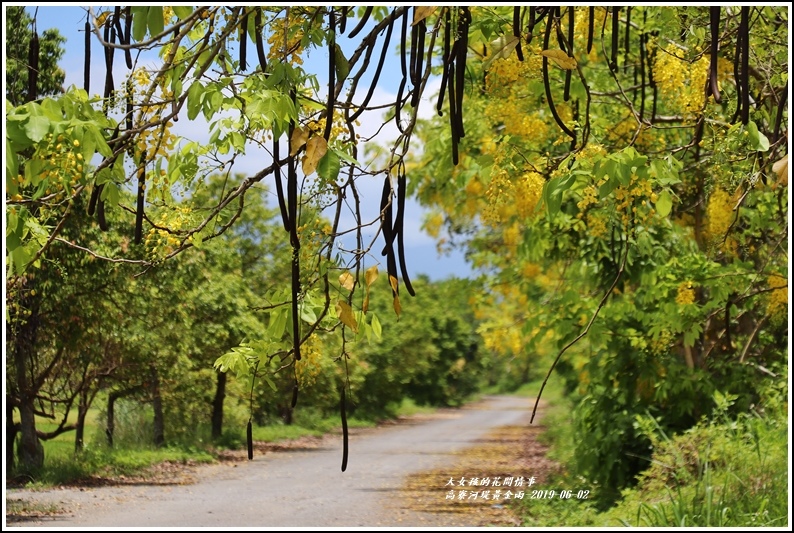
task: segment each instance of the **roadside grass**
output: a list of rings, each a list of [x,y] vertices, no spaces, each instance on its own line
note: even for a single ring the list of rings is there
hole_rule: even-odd
[[[598,487],[591,487],[573,471],[575,453],[572,417],[573,403],[562,395],[562,389],[552,377],[543,395],[547,405],[542,423],[546,428],[539,439],[551,447],[547,456],[559,462],[564,468],[542,488],[550,490],[572,490],[574,496],[567,499],[557,498],[545,500],[542,505],[532,500],[514,500],[526,527],[784,527],[788,525],[788,438],[787,404],[772,406],[763,414],[745,413],[732,418],[727,415],[730,399],[723,401],[723,409],[683,434],[671,436],[665,435],[651,417],[637,421],[653,442],[651,467],[640,475],[636,486],[623,491],[620,501],[601,513],[590,500],[580,500],[575,497],[579,490],[590,490],[591,498]],[[516,392],[523,396],[536,397],[540,383],[529,383]]]

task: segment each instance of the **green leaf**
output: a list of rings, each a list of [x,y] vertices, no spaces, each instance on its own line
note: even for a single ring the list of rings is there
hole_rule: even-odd
[[[749,136],[750,143],[754,150],[764,152],[768,151],[770,145],[767,137],[759,131],[756,124],[751,120],[747,125],[747,129]]]
[[[50,120],[43,116],[31,116],[26,124],[24,128],[28,138],[35,143],[40,142],[50,130]]]
[[[334,56],[337,81],[347,78],[350,69],[349,64],[340,46],[335,43]]]
[[[146,35],[146,30],[147,28],[149,7],[145,6],[131,6],[131,14],[133,18],[132,29],[132,36],[133,40],[139,42],[143,40]]]
[[[149,31],[151,37],[161,34],[164,30],[163,8],[160,6],[154,6],[148,8],[147,22]]]
[[[189,6],[173,5],[172,8],[176,16],[181,20],[186,18],[190,16],[193,12],[193,6]]]
[[[335,150],[328,150],[320,160],[317,166],[317,175],[323,180],[330,183],[336,181],[340,171],[341,166],[340,162],[340,158],[338,154]]]
[[[269,336],[274,339],[280,339],[283,335],[286,329],[287,317],[286,307],[278,310],[271,314],[270,322],[270,326],[268,329]]]
[[[372,313],[371,325],[373,332],[378,339],[382,339],[382,327],[380,322],[376,315]]]
[[[669,191],[665,190],[658,197],[656,204],[656,209],[658,213],[661,217],[666,217],[670,214],[672,207],[672,199]]]
[[[314,324],[317,320],[317,316],[311,306],[304,302],[299,303],[299,313],[301,320],[310,324]]]

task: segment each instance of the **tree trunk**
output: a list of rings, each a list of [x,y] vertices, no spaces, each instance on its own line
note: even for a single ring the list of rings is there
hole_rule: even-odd
[[[26,469],[37,469],[44,465],[44,454],[43,447],[37,438],[34,410],[34,404],[36,393],[29,377],[29,366],[32,361],[36,342],[38,321],[37,306],[34,307],[27,319],[22,319],[15,336],[13,349],[14,353],[16,388],[19,394],[18,403],[20,418],[19,430],[21,435],[17,450],[20,467]]]
[[[227,374],[224,372],[218,372],[217,376],[216,393],[212,405],[211,428],[211,435],[213,440],[219,439],[222,435],[223,417],[223,409],[225,396],[225,392],[227,380]]]
[[[156,447],[161,447],[165,444],[164,431],[164,419],[162,399],[160,392],[159,381],[157,370],[152,366],[151,371],[152,400],[154,415],[154,436],[153,441]]]
[[[84,447],[84,433],[85,421],[88,409],[88,396],[87,392],[83,391],[80,394],[78,408],[77,419],[75,429],[75,452],[78,453],[82,451]]]
[[[15,440],[18,430],[18,425],[14,423],[13,419],[14,407],[12,403],[10,394],[6,394],[6,454],[5,458],[6,462],[6,470],[7,476],[12,472],[15,464],[14,451]]]

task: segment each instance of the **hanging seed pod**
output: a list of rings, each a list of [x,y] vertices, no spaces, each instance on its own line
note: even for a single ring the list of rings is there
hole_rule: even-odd
[[[373,94],[383,67],[385,63],[385,57],[388,49],[393,27],[394,20],[392,16],[389,22],[384,40],[383,46],[378,64],[375,71],[369,90],[363,102],[356,112],[353,113],[349,120],[353,122],[363,113]]]
[[[520,26],[521,22],[521,6],[514,6],[513,15],[513,35],[517,38],[516,51],[518,60],[523,62],[524,59],[523,54],[521,42],[521,30]]]
[[[131,43],[131,36],[132,18],[130,5],[124,8],[124,17],[125,23],[122,41],[125,45],[129,46]],[[127,68],[131,70],[133,66],[131,50],[127,47],[125,50],[125,57]]]
[[[329,58],[328,59],[328,99],[326,104],[325,119],[325,127],[323,136],[326,141],[329,141],[333,124],[333,119],[334,89],[336,82],[335,78],[336,74],[336,66],[335,62],[336,52],[336,43],[335,39],[336,27],[333,7],[328,12],[329,26],[328,51]]]
[[[34,29],[30,42],[28,58],[28,74],[27,101],[31,102],[37,99],[37,92],[39,68],[39,59],[40,45],[37,31]]]
[[[556,122],[564,132],[572,138],[575,138],[575,134],[564,124],[557,111],[553,101],[550,84],[548,64],[548,57],[544,55],[542,59],[542,71],[547,104]],[[547,20],[547,24],[544,36],[543,50],[547,50],[549,45],[553,24],[553,17],[549,16]]]
[[[646,91],[646,82],[645,67],[647,59],[646,42],[646,33],[640,33],[640,61],[639,65],[640,75],[640,105],[639,116],[641,123],[644,118]]]
[[[351,8],[347,6],[343,6],[341,10],[339,24],[339,34],[342,35],[344,34],[346,29],[347,15],[350,9]]]
[[[787,100],[788,86],[788,82],[787,82],[782,92],[782,95],[778,104],[775,122],[773,130],[772,139],[773,144],[779,140],[781,136],[780,132],[783,112],[786,107]]]
[[[719,46],[720,6],[711,6],[710,11],[711,45],[710,48],[710,63],[708,87],[706,96],[713,96],[716,103],[721,103],[721,98],[718,86],[718,54]]]
[[[531,42],[533,37],[533,32],[536,22],[536,8],[533,6],[529,6],[529,18],[528,22],[527,31],[526,43],[528,46]]]
[[[614,6],[612,9],[612,31],[610,68],[613,72],[617,72],[617,59],[618,51],[619,29],[619,15],[620,7]]]
[[[114,94],[113,67],[113,62],[114,52],[112,47],[104,47],[106,72],[103,96],[105,100],[103,105],[106,115],[114,105],[113,92]],[[105,41],[111,44],[115,42],[115,32],[108,20],[106,20],[103,35]]]
[[[592,49],[594,32],[595,11],[595,7],[591,6],[589,8],[588,35],[587,42],[587,53],[590,54]]]
[[[295,157],[291,154],[288,160],[287,205],[290,223],[290,240],[292,248],[291,289],[292,327],[294,357],[296,361],[301,361],[300,346],[300,319],[298,305],[298,301],[301,290],[300,277],[300,242],[297,233],[298,220],[297,215],[297,177]],[[289,129],[290,139],[295,126],[291,124]]]
[[[567,37],[568,47],[567,53],[572,58],[574,54],[574,22],[575,24],[574,10],[574,6],[568,6],[568,33]],[[565,70],[564,93],[563,100],[567,102],[570,98],[570,88],[572,73],[571,69]]]
[[[138,173],[137,203],[136,210],[136,217],[134,237],[135,244],[140,244],[142,239],[142,227],[144,215],[145,184],[146,174],[146,151],[143,151],[139,164]]]
[[[392,188],[388,174],[385,178],[381,201],[382,230],[384,235],[385,245],[381,255],[386,255],[387,261],[387,272],[390,278],[397,279],[397,267],[393,247],[393,242],[395,238],[394,228],[392,224],[393,214],[393,208],[391,200]],[[393,296],[397,296],[398,292],[393,285],[392,289]]]
[[[97,204],[97,215],[99,226],[102,231],[108,231],[109,227],[106,220],[105,213],[105,202],[101,198],[101,191],[100,193],[100,197]]]
[[[367,6],[364,13],[358,23],[354,28],[348,35],[348,38],[352,39],[362,30],[368,21],[373,10],[373,6]]]
[[[405,258],[404,244],[403,240],[404,228],[405,201],[407,185],[404,166],[402,162],[398,168],[398,186],[397,190],[398,204],[396,227],[399,263],[403,282],[408,292],[411,296],[415,296],[415,292],[412,286],[407,270]]]
[[[411,104],[413,108],[418,107],[421,93],[420,88],[421,84],[425,50],[425,39],[427,28],[424,19],[416,25],[417,35],[416,56],[414,68],[414,74],[415,78],[411,81],[413,86]]]
[[[740,27],[739,31],[742,36],[741,65],[741,120],[744,125],[748,124],[749,120],[750,103],[749,86],[749,18],[750,6],[742,6],[741,13]]]
[[[87,212],[89,216],[93,216],[96,211],[97,202],[99,198],[103,185],[94,185],[90,198],[88,207]]]
[[[273,159],[275,167],[274,174],[274,178],[276,187],[277,197],[283,225],[285,231],[291,234],[292,232],[291,220],[287,209],[281,176],[280,155],[279,153],[280,147],[278,139],[274,138],[273,141]]]
[[[440,89],[436,106],[438,115],[443,116],[442,108],[445,91],[448,82],[449,66],[451,60],[450,53],[450,40],[451,34],[450,23],[450,12],[448,8],[445,8],[444,41],[442,63],[442,76]]]
[[[400,43],[400,60],[402,76],[395,103],[395,123],[399,131],[403,133],[401,117],[401,111],[404,91],[409,73],[409,69],[407,65],[406,54],[408,19],[409,10],[406,9],[402,17]],[[413,51],[412,49],[410,60],[411,66],[410,75],[413,80]],[[415,43],[415,39],[412,41]]]
[[[298,398],[299,389],[298,382],[296,381],[293,386],[291,404],[291,408],[293,409],[296,407]]]
[[[457,49],[456,70],[456,106],[458,137],[465,138],[465,132],[463,122],[463,114],[462,110],[463,106],[464,89],[467,54],[468,50],[468,42],[469,26],[471,22],[471,15],[468,7],[462,7],[459,17],[459,27],[458,31],[459,39],[459,45]]]
[[[632,8],[631,6],[627,6],[626,11],[625,35],[624,38],[624,60],[623,69],[624,73],[627,69],[629,64],[630,36],[630,31],[631,27],[630,20]]]
[[[256,50],[261,71],[267,76],[267,62],[265,53],[262,32],[263,32],[262,17],[262,12],[261,8],[256,8],[255,19]]]
[[[343,386],[341,391],[340,406],[340,412],[343,437],[343,454],[341,467],[341,471],[343,472],[347,469],[349,446],[349,441],[348,428],[346,414],[346,408],[345,387]]]
[[[244,72],[247,68],[247,52],[248,34],[247,30],[248,26],[248,19],[249,13],[247,10],[241,20],[239,35],[240,43],[239,56],[240,70]]]
[[[252,426],[252,422],[249,418],[247,425],[246,433],[247,451],[248,459],[251,460],[253,459],[253,445]]]
[[[87,16],[84,26],[84,33],[85,31],[84,40],[84,90],[90,94],[90,74],[91,52],[91,26]]]

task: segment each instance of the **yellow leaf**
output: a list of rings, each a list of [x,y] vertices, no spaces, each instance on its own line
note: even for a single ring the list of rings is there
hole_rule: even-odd
[[[338,300],[336,307],[337,313],[341,322],[345,325],[351,328],[353,332],[358,333],[358,325],[351,307],[348,303],[342,300]]]
[[[320,160],[325,154],[328,148],[325,138],[321,136],[312,136],[306,144],[306,152],[302,160],[302,167],[304,175],[308,176],[314,173]]]
[[[369,304],[369,294],[368,289],[367,287],[367,292],[364,299],[362,306],[362,311],[365,315],[367,313]]]
[[[345,272],[339,276],[339,281],[342,286],[348,290],[353,290],[354,287],[355,277],[348,272]]]
[[[393,291],[396,293],[398,290],[398,281],[396,277],[392,275],[389,276],[389,281]]]
[[[368,288],[375,282],[379,275],[377,265],[373,265],[372,267],[368,268],[365,272],[365,282]]]
[[[353,289],[353,285],[356,280],[350,272],[345,272],[339,276],[339,284],[347,290],[352,291]]]
[[[412,26],[415,25],[426,18],[433,14],[437,8],[437,6],[415,6],[414,17],[412,24]]]
[[[571,70],[575,69],[577,64],[575,58],[569,56],[561,50],[543,50],[539,54],[551,59],[561,68],[567,70]]]
[[[399,316],[401,313],[401,308],[400,299],[398,295],[395,295],[394,298],[393,302],[393,306],[395,313]]]
[[[485,61],[484,59],[482,66],[483,70],[487,71],[492,63],[497,59],[503,58],[504,59],[508,58],[519,43],[519,37],[513,36],[508,37],[504,35],[492,42],[490,46],[491,54]]]
[[[293,131],[290,141],[290,156],[294,156],[306,143],[308,139],[309,134],[309,130],[298,126]]]
[[[778,184],[786,188],[788,184],[788,154],[787,154],[773,164],[772,169],[778,176]]]

